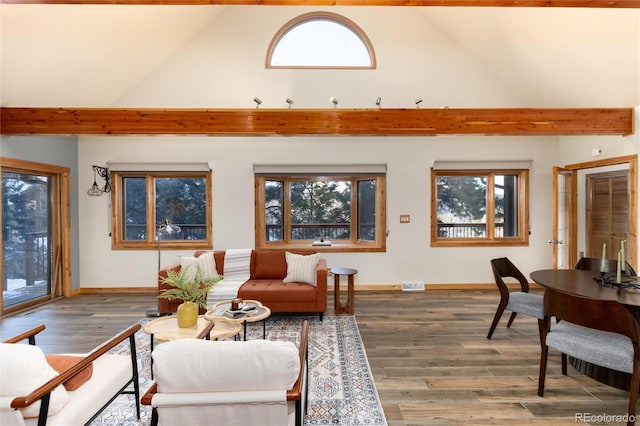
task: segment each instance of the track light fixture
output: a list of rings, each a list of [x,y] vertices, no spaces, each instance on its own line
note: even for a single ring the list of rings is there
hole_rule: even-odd
[[[381,105],[381,99],[382,99],[381,97],[377,97],[376,102],[375,101],[376,106],[380,107]]]
[[[99,196],[105,193],[110,192],[111,188],[109,177],[108,169],[100,166],[93,165],[94,181],[91,187],[87,190],[87,194],[91,196]],[[104,179],[105,181],[104,187],[100,188],[97,183],[97,177],[98,175]]]
[[[422,98],[419,98],[415,100],[415,104],[417,108],[420,108],[420,104],[424,101],[423,100]]]
[[[330,100],[333,104],[335,109],[336,106],[337,108],[337,106],[339,102],[335,97],[331,97]]]
[[[262,102],[262,100],[260,98],[256,97],[254,97],[253,100],[256,104],[256,108],[260,108],[259,107]]]
[[[291,108],[293,103],[295,102],[292,99],[288,98],[284,101],[288,104],[289,109],[290,108]]]

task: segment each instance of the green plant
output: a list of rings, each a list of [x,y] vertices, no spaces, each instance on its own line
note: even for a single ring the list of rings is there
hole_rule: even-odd
[[[162,290],[158,297],[167,299],[171,301],[176,300],[188,301],[196,303],[200,308],[206,308],[207,295],[210,290],[216,283],[222,279],[221,275],[213,278],[203,279],[203,273],[200,267],[196,264],[196,272],[192,281],[188,270],[191,265],[177,271],[167,270],[167,277],[162,277],[162,283],[171,286],[172,288]]]

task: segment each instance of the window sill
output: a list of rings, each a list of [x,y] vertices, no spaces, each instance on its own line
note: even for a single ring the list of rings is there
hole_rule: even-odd
[[[318,252],[382,252],[386,251],[386,247],[369,244],[342,242],[338,242],[332,241],[330,246],[322,245],[312,245],[312,241],[303,241],[305,242],[288,243],[290,244],[282,243],[267,243],[257,249],[307,249],[314,250]]]

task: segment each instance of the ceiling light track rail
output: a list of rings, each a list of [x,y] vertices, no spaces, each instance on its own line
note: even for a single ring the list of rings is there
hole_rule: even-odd
[[[360,109],[187,109],[43,108],[24,108],[2,107],[0,111],[0,133],[5,135],[187,135],[226,136],[282,136],[305,135],[401,136],[468,135],[628,135],[633,133],[633,108],[509,108],[487,109],[470,108]]]

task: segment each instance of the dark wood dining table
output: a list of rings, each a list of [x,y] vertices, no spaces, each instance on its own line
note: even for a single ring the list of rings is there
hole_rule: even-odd
[[[637,277],[621,276],[622,287],[615,284],[616,278],[615,274],[607,273],[602,277],[599,271],[567,269],[548,269],[535,271],[530,274],[532,280],[546,289],[594,299],[616,301],[624,305],[640,323],[640,288],[636,288],[632,285],[637,282]],[[624,390],[629,390],[630,374],[616,371],[594,365],[581,360],[569,357],[572,365],[581,372],[599,381]],[[625,284],[630,284],[632,288],[623,288]],[[607,281],[603,283],[603,278]]]

